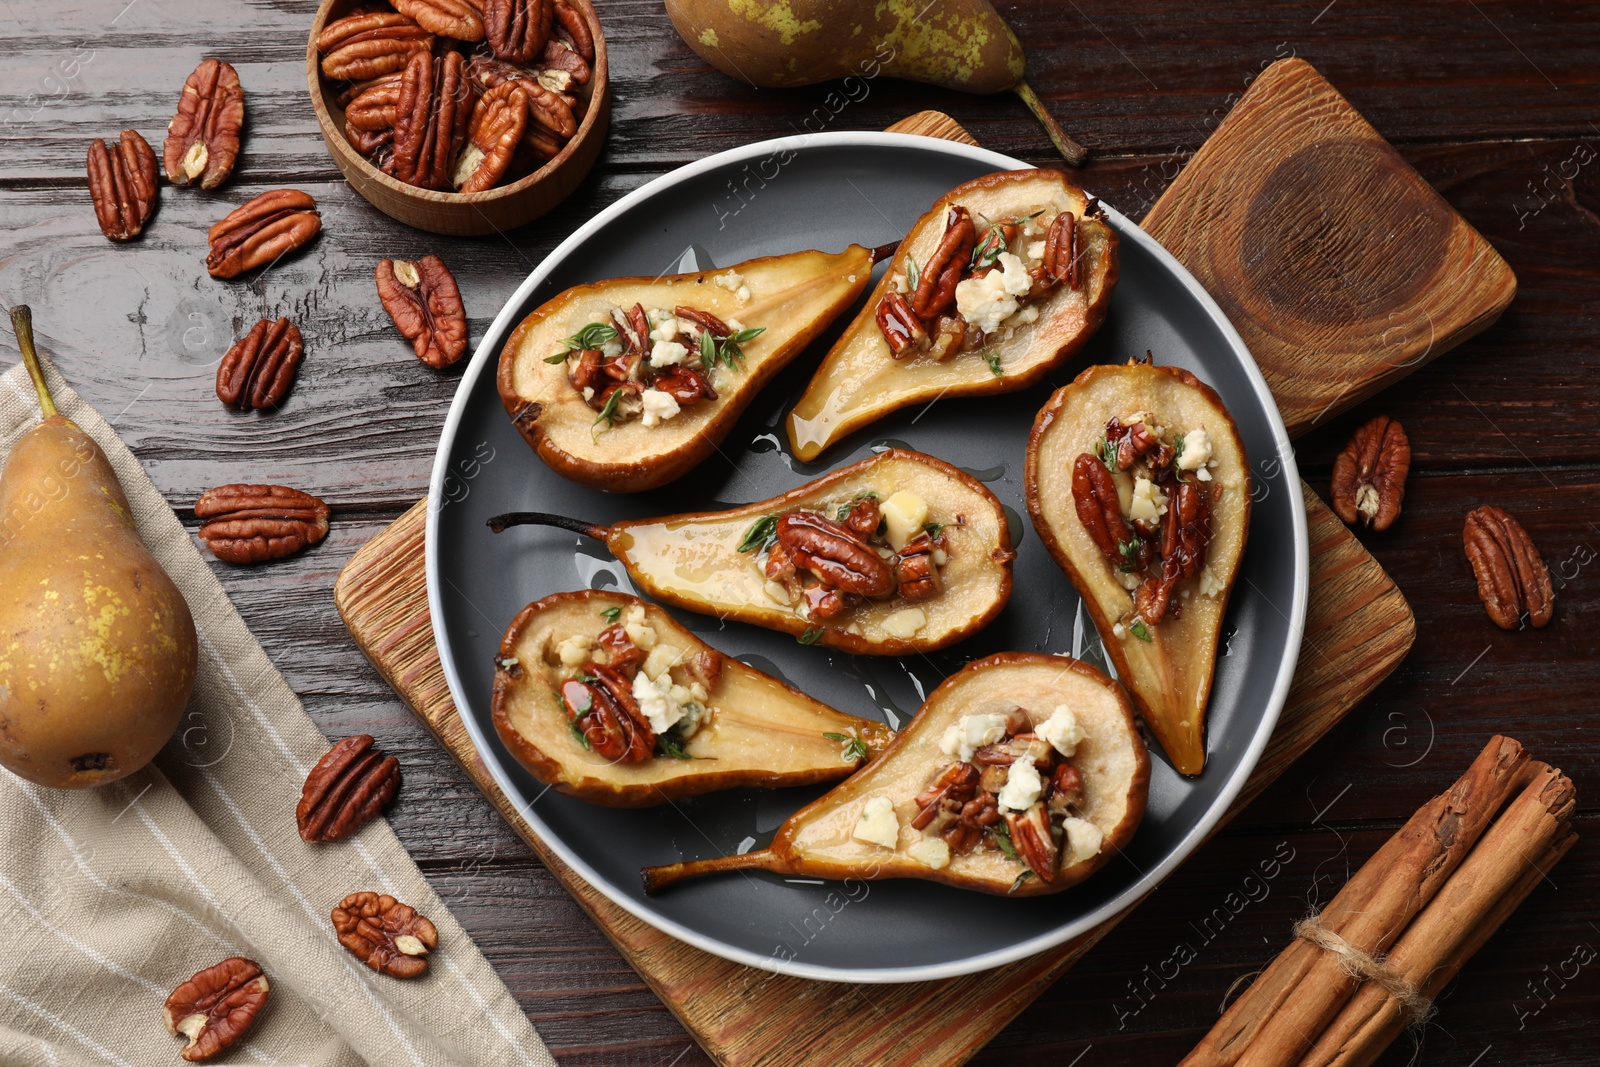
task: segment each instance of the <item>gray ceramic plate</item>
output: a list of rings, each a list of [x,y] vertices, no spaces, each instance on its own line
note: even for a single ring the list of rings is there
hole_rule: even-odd
[[[1047,383],[1027,392],[907,409],[854,435],[811,466],[789,457],[780,422],[846,317],[759,396],[713,459],[669,488],[632,496],[601,494],[560,479],[537,459],[506,418],[495,388],[496,363],[507,335],[526,314],[568,286],[608,277],[703,269],[782,252],[880,244],[899,238],[939,195],[973,176],[1026,165],[989,151],[915,136],[849,133],[780,139],[709,157],[651,182],[596,216],[553,251],[523,283],[484,335],[449,411],[432,475],[426,570],[434,628],[450,688],[481,756],[506,794],[557,853],[610,899],[647,922],[707,951],[759,967],[821,979],[878,982],[936,979],[1004,964],[1065,941],[1126,907],[1182,861],[1215,825],[1250,773],[1282,707],[1296,660],[1308,589],[1308,542],[1295,462],[1269,391],[1239,337],[1189,273],[1132,223],[1108,211],[1121,237],[1121,277],[1107,320],[1087,351]],[[1209,715],[1207,769],[1197,780],[1184,780],[1155,752],[1148,813],[1129,850],[1096,877],[1056,896],[1010,901],[913,881],[831,884],[757,874],[714,876],[647,899],[640,890],[639,867],[764,845],[781,820],[822,790],[733,791],[643,810],[608,810],[548,792],[501,747],[490,720],[491,661],[504,628],[522,605],[558,590],[629,585],[625,572],[602,549],[562,531],[527,528],[491,535],[484,519],[509,509],[559,512],[599,522],[744,503],[776,494],[891,444],[903,443],[963,466],[1006,504],[1019,554],[1011,603],[988,629],[944,653],[904,660],[852,657],[760,629],[676,611],[675,616],[709,643],[845,711],[902,725],[943,677],[968,660],[1003,649],[1069,653],[1103,665],[1101,646],[1070,582],[1053,563],[1024,515],[1023,450],[1034,416],[1052,391],[1091,362],[1121,360],[1148,350],[1162,363],[1186,367],[1218,390],[1237,422],[1254,466],[1255,502],[1249,546],[1228,614]]]

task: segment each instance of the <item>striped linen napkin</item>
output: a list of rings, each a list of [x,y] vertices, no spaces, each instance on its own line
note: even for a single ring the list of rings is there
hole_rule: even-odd
[[[167,994],[201,968],[238,954],[258,960],[272,983],[269,1004],[246,1038],[217,1062],[318,1066],[553,1065],[554,1060],[506,988],[421,875],[386,822],[379,819],[345,842],[310,846],[299,839],[293,814],[304,776],[328,745],[236,612],[189,536],[117,434],[46,365],[47,378],[59,409],[98,441],[118,473],[145,541],[185,595],[201,638],[197,686],[177,735],[150,767],[111,786],[76,793],[36,787],[0,769],[0,1020],[0,1062],[8,1066],[178,1063],[183,1040],[166,1031],[161,1012]],[[440,940],[426,976],[406,983],[370,971],[337,943],[328,913],[346,894],[362,889],[390,893],[434,920]],[[19,365],[0,377],[0,457],[40,418],[30,381]]]

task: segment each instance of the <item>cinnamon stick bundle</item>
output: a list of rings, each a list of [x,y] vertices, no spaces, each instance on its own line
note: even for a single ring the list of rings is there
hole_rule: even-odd
[[[1412,1019],[1409,1002],[1432,998],[1502,923],[1576,839],[1568,821],[1575,802],[1571,781],[1547,765],[1531,761],[1519,742],[1496,735],[1452,788],[1420,809],[1346,885],[1316,920],[1319,944],[1299,937],[1251,984],[1183,1063],[1183,1067],[1353,1067],[1370,1064]],[[1381,982],[1362,978],[1351,961],[1383,957]]]

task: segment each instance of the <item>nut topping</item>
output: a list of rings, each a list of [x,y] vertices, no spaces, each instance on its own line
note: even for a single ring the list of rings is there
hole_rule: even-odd
[[[252,1025],[269,998],[269,984],[258,963],[246,958],[233,957],[198,972],[177,987],[164,1003],[164,1020],[170,1032],[188,1037],[188,1044],[179,1052],[183,1060],[201,1062],[220,1054],[235,1044]]]
[[[369,892],[356,892],[346,897],[331,913],[332,923],[341,945],[372,969],[397,978],[413,978],[425,973],[428,967],[427,954],[437,946],[437,931],[432,923],[409,906],[390,896]]]
[[[1479,595],[1486,611],[1495,624],[1505,630],[1520,629],[1524,616],[1535,629],[1549,624],[1553,612],[1554,591],[1546,565],[1528,533],[1516,519],[1501,507],[1482,506],[1468,513],[1463,532],[1464,549],[1476,575]]]
[[[329,507],[316,497],[294,489],[270,485],[232,484],[208,490],[195,505],[195,515],[203,521],[198,534],[216,558],[235,564],[252,564],[285,557],[321,542],[328,532]]]
[[[431,367],[442,369],[455,363],[465,354],[467,343],[467,323],[462,299],[455,279],[442,260],[431,253],[415,261],[381,259],[376,269],[377,287],[381,302],[402,335],[411,342],[418,358]]]
[[[459,52],[450,51],[436,61],[430,52],[419,52],[411,57],[405,69],[397,102],[392,157],[386,169],[395,178],[423,189],[444,189],[449,186],[458,152],[465,140],[472,112],[469,88],[464,78],[464,62]]]
[[[151,147],[137,131],[129,129],[123,131],[116,147],[109,150],[103,141],[95,140],[90,145],[87,162],[88,185],[99,225],[105,235],[113,241],[127,241],[138,235],[154,213],[157,197],[157,164]]]
[[[1110,473],[1098,458],[1088,453],[1082,453],[1074,462],[1072,481],[1073,498],[1077,515],[1084,528],[1099,549],[1114,566],[1120,564],[1123,558],[1118,546],[1130,543],[1131,538],[1121,512],[1117,489]]]
[[[274,321],[263,319],[229,349],[218,366],[216,381],[217,397],[227,406],[241,411],[275,409],[281,405],[293,383],[303,356],[302,337],[297,327],[285,317]]]
[[[870,598],[887,596],[894,591],[894,574],[888,563],[861,539],[839,524],[817,513],[798,511],[781,516],[776,523],[776,535],[797,568],[810,571],[827,586],[847,593]]]
[[[1009,811],[1004,815],[1013,846],[1022,862],[1045,883],[1053,882],[1060,849],[1053,836],[1045,804],[1039,801],[1021,815]]]
[[[1056,216],[1047,232],[1045,253],[1040,270],[1042,278],[1052,283],[1066,282],[1070,289],[1077,289],[1079,282],[1079,269],[1078,232],[1074,216],[1071,212],[1063,211]]]
[[[299,835],[307,842],[337,841],[349,837],[377,816],[392,802],[398,791],[401,775],[397,759],[374,747],[374,737],[362,734],[345,738],[333,745],[308,774],[296,812]]]
[[[956,287],[967,268],[976,240],[976,230],[969,211],[965,207],[957,205],[950,208],[946,229],[939,246],[923,267],[910,304],[914,313],[924,321],[932,319],[954,306]]]
[[[389,11],[378,11],[348,16],[326,25],[317,41],[323,75],[332,80],[366,80],[403,69],[414,53],[431,51],[433,35],[407,15]]]
[[[394,7],[431,32],[465,42],[475,42],[485,40],[485,27],[480,9],[468,0],[392,0]]]
[[[167,177],[174,185],[185,186],[197,181],[202,189],[214,189],[230,176],[240,148],[240,134],[244,120],[244,99],[237,72],[232,65],[214,58],[203,61],[186,80],[175,117],[169,124],[163,155]]]
[[[553,14],[550,0],[484,0],[483,19],[487,40],[494,55],[499,59],[518,64],[529,64],[542,54],[551,32]]]
[[[208,271],[216,278],[231,279],[251,269],[272,263],[284,255],[305,245],[321,230],[320,215],[311,196],[298,190],[280,189],[262,193],[212,226],[208,235],[210,249],[206,261]]]
[[[1331,483],[1331,495],[1334,509],[1343,521],[1352,525],[1359,521],[1377,531],[1386,530],[1400,514],[1411,456],[1408,438],[1400,423],[1380,415],[1361,425],[1335,461]]]
[[[616,668],[590,662],[583,669],[594,681],[570,680],[562,683],[560,695],[570,721],[574,723],[588,747],[603,758],[622,763],[643,762],[653,755],[657,738],[632,693],[631,685]]]

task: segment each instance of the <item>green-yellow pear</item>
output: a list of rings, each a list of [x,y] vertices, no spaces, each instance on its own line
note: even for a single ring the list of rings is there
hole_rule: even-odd
[[[82,429],[55,409],[34,349],[29,309],[13,308],[12,324],[39,398],[44,420],[15,444],[0,475],[0,765],[35,784],[78,789],[118,780],[147,765],[175,731],[194,684],[198,654],[195,628],[185,599],[141,541],[127,499],[105,454]]]

